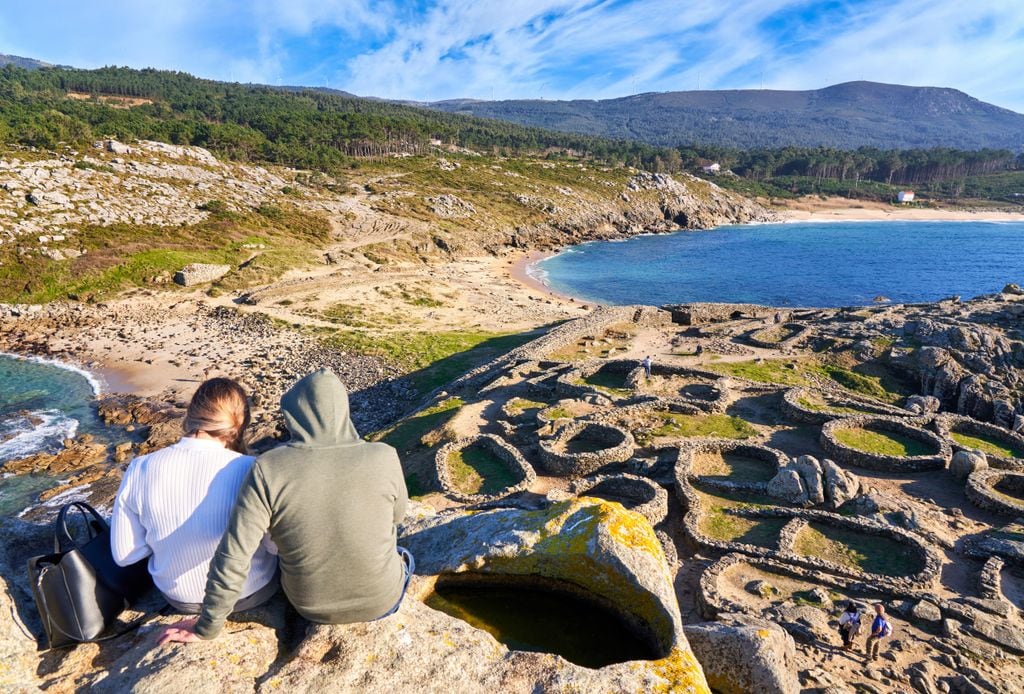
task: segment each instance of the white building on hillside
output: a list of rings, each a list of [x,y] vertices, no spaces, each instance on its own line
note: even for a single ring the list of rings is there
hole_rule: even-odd
[[[719,173],[721,169],[721,165],[717,162],[713,162],[702,166],[703,173],[715,174]]]
[[[897,197],[898,203],[910,203],[914,201],[915,197],[915,193],[912,191],[899,191]]]

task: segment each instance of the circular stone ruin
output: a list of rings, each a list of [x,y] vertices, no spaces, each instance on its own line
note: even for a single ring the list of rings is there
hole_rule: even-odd
[[[825,393],[805,388],[796,387],[789,389],[784,393],[782,401],[782,413],[789,419],[797,422],[811,424],[823,424],[832,419],[871,415],[886,416],[912,416],[910,412],[886,405],[857,398],[829,393]]]
[[[693,483],[724,490],[743,490],[759,493],[767,493],[767,484],[788,461],[787,455],[776,449],[735,440],[710,438],[691,440],[687,445],[680,448],[677,464],[677,475]]]
[[[1024,436],[995,425],[962,416],[946,414],[938,417],[935,421],[936,428],[940,435],[948,441],[954,451],[963,450],[978,450],[985,454],[992,467],[1010,470],[1024,470]]]
[[[552,438],[539,440],[539,452],[541,460],[549,473],[556,476],[577,477],[586,476],[610,464],[623,463],[632,456],[635,446],[634,438],[629,432],[616,426],[592,422],[581,421],[568,424],[560,429]]]
[[[751,345],[767,349],[776,349],[785,347],[794,342],[808,329],[803,323],[784,323],[770,326],[756,330],[747,336],[747,340]]]
[[[881,417],[850,417],[832,420],[824,424],[821,431],[820,442],[828,457],[843,465],[849,465],[883,472],[912,472],[943,469],[951,456],[951,447],[946,441],[935,434],[897,418]]]
[[[435,457],[436,474],[440,485],[446,494],[460,501],[471,503],[476,503],[498,499],[526,489],[536,480],[536,473],[518,450],[496,436],[485,434],[472,438],[464,439],[449,443],[440,448]]]
[[[652,379],[647,379],[643,369],[639,367],[630,373],[626,384],[635,389],[638,394],[653,396],[666,403],[687,406],[695,406],[706,412],[724,412],[729,402],[728,379],[714,373],[677,366],[655,363],[652,369]]]
[[[984,469],[973,472],[968,478],[965,491],[967,496],[976,506],[1002,514],[1017,517],[1024,515],[1024,474],[994,469]]]
[[[577,419],[591,415],[601,410],[603,406],[583,400],[565,399],[536,411],[535,416],[538,423],[543,426],[562,421]]]
[[[627,509],[643,515],[652,525],[656,525],[666,518],[668,511],[668,495],[664,489],[650,480],[636,475],[626,474],[617,475],[601,475],[580,480],[573,485],[573,492],[578,496],[589,496],[617,502]]]
[[[556,393],[562,398],[580,398],[590,395],[597,394],[614,399],[630,398],[635,395],[634,389],[629,385],[631,373],[638,369],[638,362],[634,360],[609,360],[605,361],[592,361],[570,370],[559,376],[556,383]]]

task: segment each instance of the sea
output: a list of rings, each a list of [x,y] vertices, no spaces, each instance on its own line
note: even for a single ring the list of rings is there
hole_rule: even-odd
[[[636,304],[662,305],[695,302],[749,303],[794,307],[836,307],[870,305],[879,297],[903,303],[936,301],[955,295],[967,298],[1000,291],[1008,282],[1024,285],[1024,222],[977,222],[886,221],[880,222],[809,222],[723,226],[711,230],[643,235],[620,241],[597,241],[574,246],[533,265],[528,272],[557,292],[593,302],[613,305]]]
[[[14,476],[4,472],[4,463],[37,453],[59,451],[64,440],[87,432],[103,438],[104,427],[96,412],[93,398],[103,389],[100,381],[87,371],[63,363],[36,358],[26,358],[0,353],[0,515],[10,515],[25,507],[37,493],[58,483],[55,478],[42,475],[24,475]]]

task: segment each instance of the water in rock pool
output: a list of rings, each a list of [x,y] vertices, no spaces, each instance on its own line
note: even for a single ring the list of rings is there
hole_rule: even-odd
[[[49,362],[25,359],[0,354],[0,515],[9,515],[25,507],[38,492],[53,485],[55,480],[41,476],[11,476],[3,474],[3,464],[39,452],[54,452],[60,449],[64,439],[83,433],[101,434],[103,428],[91,401],[98,389],[97,381],[83,371]]]
[[[935,301],[955,294],[966,298],[999,291],[1008,282],[1024,284],[1024,222],[891,222],[799,223],[729,226],[707,231],[641,236],[622,241],[593,242],[574,247],[536,264],[530,272],[557,291],[592,301],[613,304],[664,304],[694,302],[751,303],[782,306],[830,307],[871,304],[878,295],[899,302]]]
[[[590,602],[565,592],[518,586],[452,584],[438,587],[426,601],[427,605],[461,619],[476,627],[484,630],[513,650],[555,653],[576,664],[593,668],[633,660],[647,660],[659,658],[648,642],[636,634],[616,615]]]

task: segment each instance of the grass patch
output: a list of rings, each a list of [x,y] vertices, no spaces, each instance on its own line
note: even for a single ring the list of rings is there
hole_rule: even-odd
[[[931,455],[938,453],[934,446],[905,435],[895,432],[883,431],[862,428],[842,429],[835,432],[835,439],[845,446],[864,452],[883,455],[905,457]]]
[[[794,550],[797,554],[815,557],[857,570],[890,576],[908,576],[920,570],[920,561],[914,554],[911,547],[889,539],[817,523],[810,523],[795,537]]]
[[[522,414],[528,411],[537,411],[547,407],[547,403],[531,400],[524,398],[517,397],[508,402],[508,411],[515,414]]]
[[[543,411],[545,416],[550,419],[570,419],[574,417],[572,413],[567,408],[560,406],[554,406]]]
[[[702,533],[715,540],[748,544],[772,549],[777,546],[779,534],[786,523],[787,519],[768,518],[764,519],[744,518],[727,513],[727,509],[736,508],[752,508],[773,503],[771,499],[754,495],[726,494],[718,491],[712,492],[695,488],[695,492],[701,500],[701,516],[699,527]]]
[[[1024,451],[1015,446],[1005,443],[994,437],[983,434],[975,436],[952,431],[950,434],[952,439],[964,447],[979,450],[987,454],[1003,458],[1024,458]]]
[[[771,463],[751,457],[730,453],[715,453],[698,454],[695,459],[693,469],[694,474],[712,479],[751,482],[766,482],[773,478],[776,471]]]
[[[400,454],[407,455],[418,449],[431,445],[423,439],[427,434],[440,428],[450,420],[464,403],[461,398],[453,397],[426,409],[422,410],[407,418],[390,428],[369,436],[370,440],[384,442],[395,448]]]
[[[535,337],[534,333],[506,334],[474,331],[418,332],[404,331],[389,333],[374,333],[352,330],[348,331],[332,331],[324,334],[323,339],[334,346],[364,354],[376,355],[392,362],[410,372],[415,387],[423,394],[448,383],[478,366],[527,342]]]
[[[453,451],[449,456],[447,462],[453,483],[460,491],[469,494],[494,494],[516,483],[516,479],[509,467],[489,451],[481,446],[474,444],[460,450]]]
[[[721,374],[764,383],[773,383],[796,386],[809,384],[799,361],[791,359],[780,359],[778,360],[755,360],[709,364],[706,368]]]
[[[802,397],[798,399],[798,403],[805,408],[812,411],[827,412],[834,412],[850,414],[864,414],[869,412],[866,410],[860,409],[853,407],[837,405],[824,400],[814,399],[807,397]]]
[[[612,373],[602,369],[582,379],[582,382],[608,394],[619,396],[627,396],[633,393],[632,389],[625,387],[625,373]]]
[[[60,299],[101,300],[131,287],[150,285],[153,279],[173,273],[190,263],[231,264],[235,269],[215,285],[221,289],[234,289],[268,282],[289,268],[313,263],[313,249],[326,242],[329,232],[326,221],[318,216],[290,208],[282,210],[281,218],[271,219],[255,213],[214,213],[198,224],[180,227],[120,224],[108,226],[85,226],[74,233],[75,248],[83,248],[87,254],[71,260],[55,261],[33,254],[19,255],[14,244],[0,245],[0,302],[43,303]],[[255,258],[244,246],[255,235],[265,240],[267,247]]]
[[[825,364],[821,366],[822,372],[838,384],[850,391],[890,403],[895,402],[907,394],[893,379],[882,375],[864,374],[838,366]]]
[[[738,417],[721,414],[697,415],[688,415],[673,413],[658,413],[663,423],[652,431],[651,435],[658,437],[715,437],[735,439],[746,439],[757,435],[756,429],[746,421]]]

